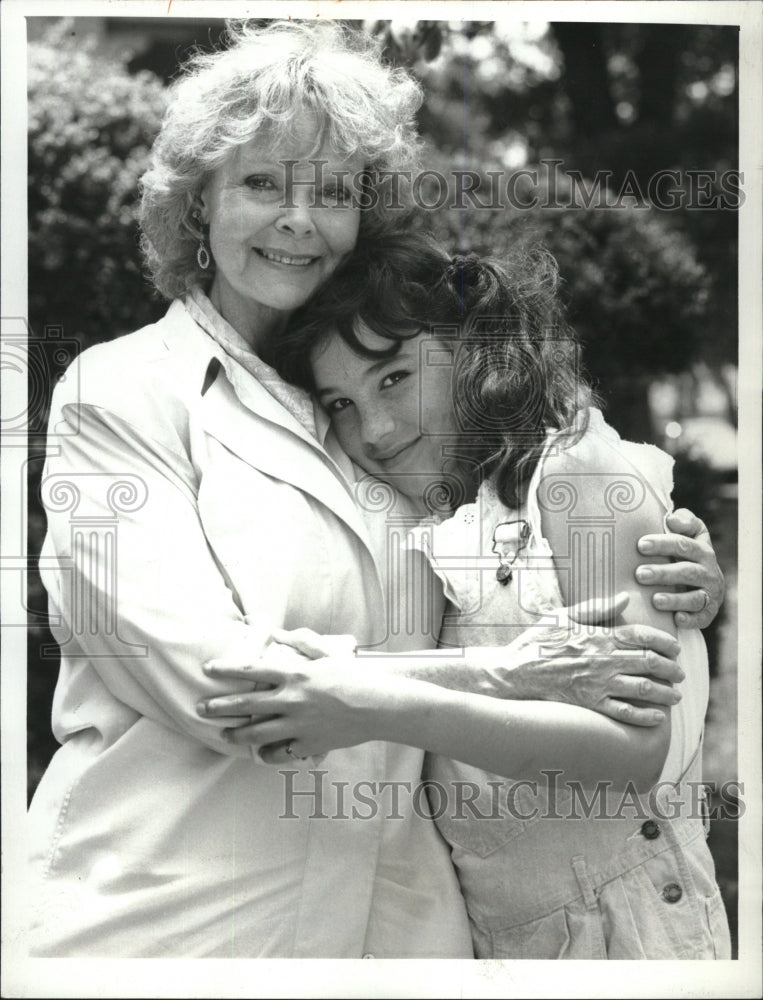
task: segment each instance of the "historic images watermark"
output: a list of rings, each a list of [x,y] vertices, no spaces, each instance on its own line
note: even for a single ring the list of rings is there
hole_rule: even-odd
[[[49,386],[57,382],[77,378],[77,370],[70,366],[79,353],[80,345],[76,339],[63,336],[63,327],[56,325],[46,325],[41,338],[33,334],[25,317],[5,316],[0,319],[2,342],[0,349],[0,364],[7,381],[8,398],[18,402],[17,406],[6,408],[0,421],[0,440],[8,447],[29,442],[44,441],[48,435],[47,422],[47,405],[49,397]],[[64,429],[54,428],[49,432],[53,437],[77,433],[76,428],[68,427]]]
[[[632,781],[619,788],[609,781],[600,781],[588,786],[577,780],[564,780],[564,770],[541,769],[541,780],[490,779],[479,783],[465,780],[441,781],[426,778],[416,782],[397,780],[372,780],[348,781],[326,780],[330,771],[319,768],[278,770],[283,782],[283,807],[279,819],[294,820],[304,817],[304,809],[310,809],[309,818],[316,820],[347,820],[402,819],[412,811],[421,818],[486,821],[591,820],[705,819],[738,819],[745,814],[744,782],[729,780],[722,783],[687,781],[680,784],[664,781],[657,782],[648,792],[640,793]]]
[[[47,624],[48,616],[30,606],[28,598],[28,579],[41,563],[27,552],[29,529],[28,504],[36,467],[41,469],[44,458],[43,447],[47,439],[49,451],[53,451],[62,438],[78,433],[75,425],[47,429],[49,386],[67,379],[72,383],[78,377],[72,364],[81,347],[76,339],[65,337],[61,325],[46,325],[42,336],[34,336],[24,316],[2,316],[0,320],[0,369],[3,375],[3,412],[0,421],[0,440],[7,462],[4,486],[10,509],[16,496],[21,498],[18,518],[7,518],[0,564],[0,586],[7,588],[5,593],[19,595],[15,602],[9,600],[4,610],[3,627],[27,629],[31,625]],[[79,395],[74,383],[73,395]],[[57,649],[51,655],[58,657]]]
[[[745,202],[743,173],[734,169],[720,171],[708,169],[661,169],[644,178],[629,168],[621,178],[608,169],[597,170],[592,176],[584,176],[579,169],[564,169],[564,159],[541,159],[536,165],[515,169],[453,169],[446,171],[430,168],[414,171],[368,170],[356,173],[345,170],[326,171],[327,159],[311,159],[313,178],[294,176],[297,160],[280,160],[281,175],[271,179],[282,195],[281,208],[295,208],[294,190],[301,187],[309,188],[313,195],[309,208],[336,207],[337,202],[359,210],[402,210],[411,206],[424,211],[457,210],[542,210],[599,209],[622,210],[657,208],[663,211],[737,211]]]

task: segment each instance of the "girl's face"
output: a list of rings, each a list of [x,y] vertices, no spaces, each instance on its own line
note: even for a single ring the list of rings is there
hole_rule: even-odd
[[[357,465],[414,499],[420,499],[427,488],[442,479],[446,464],[453,464],[443,456],[443,448],[459,434],[452,392],[453,350],[447,343],[423,333],[401,342],[397,354],[387,359],[365,359],[356,354],[336,333],[313,349],[311,361],[318,398],[328,414],[341,446]],[[357,330],[360,341],[372,350],[389,349],[390,341],[379,336],[361,324]]]
[[[325,143],[316,153],[317,124],[307,116],[296,121],[292,139],[277,145],[268,142],[266,134],[236,148],[227,160],[211,175],[201,192],[202,220],[209,225],[209,244],[217,268],[209,297],[226,320],[257,350],[264,338],[283,325],[290,312],[304,303],[354,248],[358,234],[359,212],[350,199],[352,180],[365,166],[360,158],[345,161]]]

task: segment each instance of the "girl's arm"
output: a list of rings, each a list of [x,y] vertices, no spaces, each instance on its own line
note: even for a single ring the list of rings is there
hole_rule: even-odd
[[[609,631],[573,628],[560,610],[560,622],[524,638],[508,647],[439,651],[410,656],[327,657],[322,660],[272,667],[216,662],[206,668],[217,681],[246,678],[274,686],[269,691],[212,699],[203,705],[203,715],[260,715],[262,722],[249,723],[228,733],[232,742],[259,746],[263,759],[271,763],[294,762],[285,745],[296,755],[306,755],[376,739],[418,746],[500,774],[532,780],[542,777],[542,770],[564,766],[566,779],[588,784],[608,780],[615,788],[633,782],[640,791],[651,787],[660,770],[665,751],[664,714],[656,711],[661,724],[653,731],[622,724],[571,704],[502,700],[480,693],[451,690],[406,675],[427,664],[475,678],[491,692],[497,672],[513,661],[515,697],[532,698],[532,684],[555,683],[555,699],[574,701],[599,689],[603,673],[611,683],[625,686],[612,692],[626,698],[625,680],[643,685],[646,679],[614,672],[630,670],[644,675],[654,668],[678,680],[682,676],[670,657],[677,655],[678,645],[672,637],[645,624],[625,625]],[[667,705],[679,697],[669,688],[646,681]],[[300,638],[304,653],[315,655],[312,634],[304,630]],[[617,647],[629,641],[634,645],[629,651]],[[648,711],[620,704],[631,712]],[[661,651],[644,652],[650,644]]]
[[[676,655],[666,644],[667,634],[640,630],[633,626],[613,631],[575,630],[576,647],[563,656],[558,642],[570,635],[545,636],[543,642],[554,647],[554,655],[539,656],[540,640],[535,630],[525,633],[507,648],[454,650],[447,655],[400,656],[386,661],[387,669],[396,674],[433,683],[453,690],[484,694],[507,699],[539,699],[572,703],[632,724],[651,725],[661,721],[663,716],[631,705],[629,701],[651,698],[658,704],[666,701],[649,678],[675,683],[683,679],[676,663],[663,657]],[[715,616],[723,600],[724,580],[705,524],[688,510],[677,510],[666,518],[670,532],[643,536],[637,545],[645,561],[637,572],[650,571],[656,592],[651,596],[654,606],[673,613],[679,628],[706,627]],[[278,633],[277,640],[311,660],[334,655],[333,636],[321,636],[307,628]],[[590,625],[603,625],[622,609],[616,601],[600,606],[579,606],[568,611],[570,619]],[[621,646],[647,648],[651,648],[663,656],[637,659],[623,657]],[[661,589],[672,584],[684,588],[684,592],[668,593]],[[657,556],[668,557],[659,564],[647,562]],[[409,558],[419,558],[421,554],[414,551]]]
[[[227,731],[232,744],[258,746],[262,760],[275,764],[293,763],[293,755],[305,756],[379,739],[419,747],[472,764],[492,773],[530,780],[540,780],[545,769],[564,767],[564,779],[588,785],[607,780],[616,789],[632,782],[639,791],[646,791],[655,781],[654,748],[662,745],[661,727],[637,728],[573,705],[550,702],[501,700],[484,695],[459,692],[394,673],[384,658],[334,657],[274,667],[212,663],[205,670],[217,681],[246,678],[272,686],[270,690],[212,699],[203,705],[202,715],[246,713],[262,719]]]
[[[664,715],[653,710],[655,705],[673,704],[677,697],[670,688],[657,682],[680,682],[684,675],[674,658],[681,649],[674,636],[650,626],[624,625],[613,627],[591,627],[610,622],[625,608],[631,598],[625,592],[608,601],[593,601],[560,610],[540,620],[507,645],[413,651],[360,652],[362,662],[397,676],[432,683],[451,690],[513,700],[545,700],[577,705],[634,725],[649,726],[661,723]],[[337,655],[337,642],[346,644],[349,637],[320,635],[307,628],[292,630],[273,630],[271,650],[289,648],[311,661]],[[271,655],[260,660],[260,666],[274,665]],[[647,707],[634,707],[635,701],[642,701]],[[242,705],[241,715],[250,715]],[[225,660],[214,662],[225,667]]]
[[[619,620],[624,623],[649,625],[676,635],[676,627],[671,612],[656,609],[653,599],[657,587],[639,583],[637,569],[643,561],[639,551],[639,541],[645,534],[662,532],[665,505],[646,479],[618,449],[617,445],[592,434],[586,435],[571,448],[548,456],[538,490],[542,529],[554,555],[562,595],[566,603],[605,598],[623,589],[631,597]],[[670,711],[666,707],[663,720],[638,749],[638,767],[656,780],[661,772],[670,741]],[[656,564],[668,560],[655,557]]]

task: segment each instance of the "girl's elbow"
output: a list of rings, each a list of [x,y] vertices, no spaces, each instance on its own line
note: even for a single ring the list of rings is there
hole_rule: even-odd
[[[618,761],[615,771],[611,776],[611,785],[614,792],[634,791],[640,795],[647,794],[659,780],[666,758],[670,741],[670,721],[668,715],[661,724],[648,729],[629,726],[625,732],[628,744],[625,754],[617,755]]]
[[[646,733],[642,742],[638,758],[637,775],[632,781],[639,794],[648,794],[659,779],[666,760],[670,742],[670,720],[668,714],[663,722]]]

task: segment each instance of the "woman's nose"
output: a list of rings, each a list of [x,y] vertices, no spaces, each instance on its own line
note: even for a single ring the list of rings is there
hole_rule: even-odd
[[[302,190],[299,194],[290,192],[289,197],[275,225],[278,230],[296,237],[303,237],[311,235],[316,231],[312,212],[316,210],[314,203],[314,196]]]

